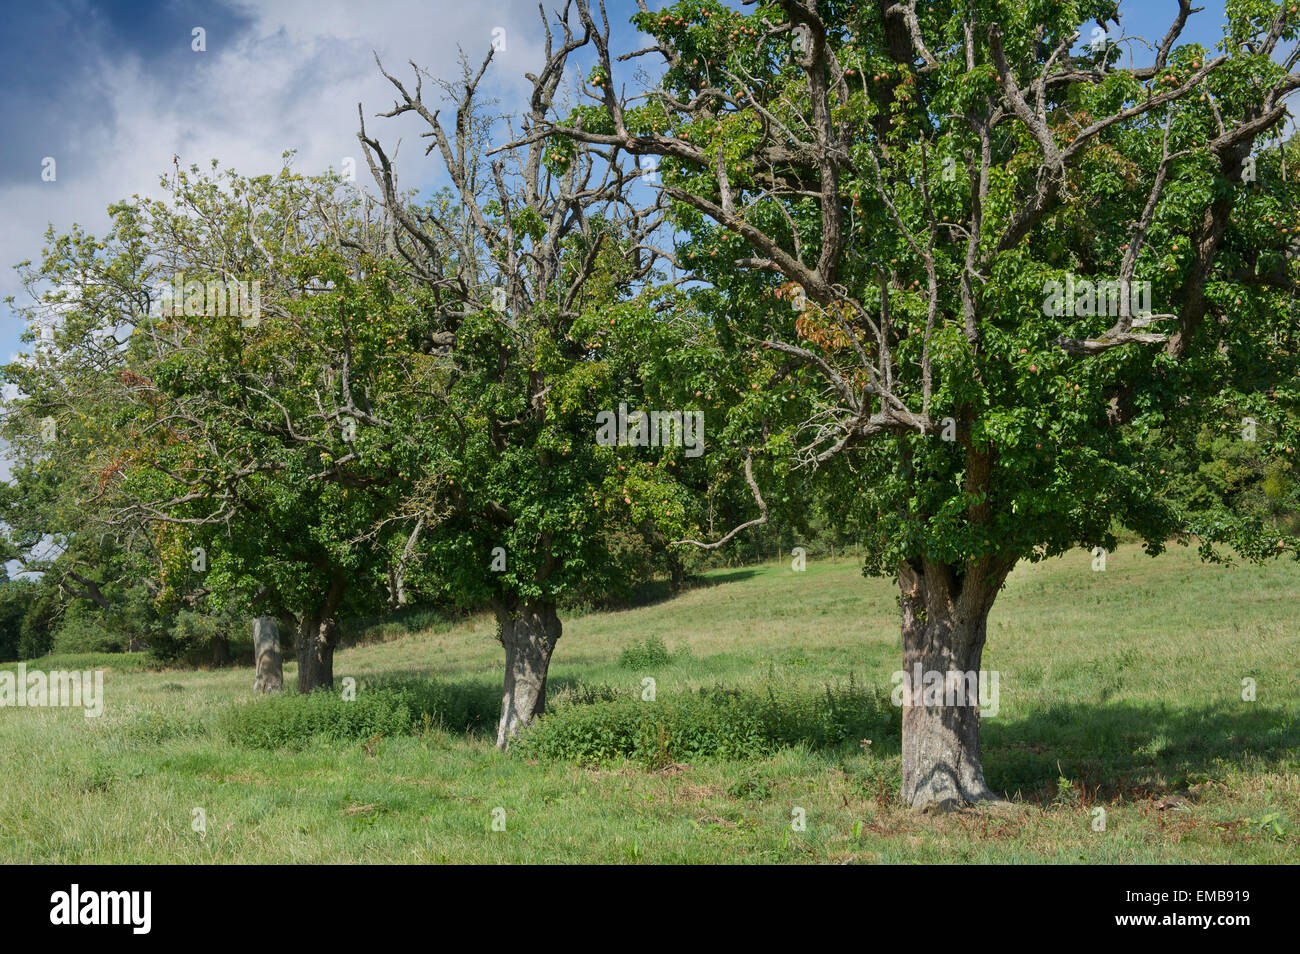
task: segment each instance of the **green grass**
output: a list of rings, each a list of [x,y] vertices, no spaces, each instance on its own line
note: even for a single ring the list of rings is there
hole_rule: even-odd
[[[96,720],[69,710],[0,709],[0,755],[8,769],[0,794],[0,860],[7,862],[951,862],[1247,863],[1295,861],[1300,852],[1300,636],[1295,622],[1300,566],[1206,567],[1181,547],[1155,560],[1124,546],[1095,574],[1084,552],[1016,570],[992,613],[985,667],[1001,672],[999,714],[983,723],[988,782],[1015,798],[1015,807],[935,817],[912,814],[899,804],[898,713],[885,703],[900,656],[895,591],[886,581],[864,580],[852,560],[813,562],[799,575],[785,563],[713,573],[705,585],[653,606],[569,619],[551,667],[552,714],[508,756],[494,751],[491,734],[502,655],[487,616],[411,632],[392,627],[389,639],[338,652],[335,677],[358,680],[357,702],[332,697],[251,699],[251,670],[153,670],[137,656],[44,658],[42,668],[105,668],[106,712]],[[206,836],[191,829],[196,807],[206,814]],[[1256,702],[1240,698],[1246,677],[1256,680]],[[1095,808],[1106,810],[1106,832],[1091,830]],[[645,679],[655,680],[656,702],[640,701]],[[796,807],[806,813],[806,831],[791,830]],[[505,831],[491,830],[496,808],[505,809]]]

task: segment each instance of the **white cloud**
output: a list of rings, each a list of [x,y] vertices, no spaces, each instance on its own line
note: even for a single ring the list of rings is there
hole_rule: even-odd
[[[231,37],[208,28],[205,51],[165,59],[166,70],[156,71],[137,55],[125,55],[103,44],[96,74],[112,118],[88,145],[94,161],[82,169],[61,162],[55,183],[42,182],[36,166],[30,179],[0,187],[0,203],[6,210],[7,227],[0,235],[0,296],[20,293],[10,265],[39,255],[47,222],[64,232],[74,221],[97,233],[106,229],[108,203],[134,194],[157,195],[159,177],[171,171],[174,155],[205,168],[212,157],[244,174],[278,169],[282,151],[297,149],[296,167],[307,173],[340,168],[344,156],[355,158],[360,182],[368,186],[369,175],[357,139],[357,102],[363,103],[368,132],[389,146],[403,138],[400,169],[403,187],[428,186],[437,176],[436,162],[423,158],[420,123],[412,115],[388,121],[373,116],[392,107],[394,91],[379,73],[371,51],[378,52],[388,70],[404,82],[410,75],[409,59],[438,76],[459,76],[459,45],[476,67],[488,50],[496,28],[504,29],[505,50],[495,55],[490,90],[506,108],[518,107],[527,88],[523,73],[537,68],[544,42],[535,0],[500,0],[494,3],[431,3],[427,0],[369,3],[348,0],[285,0],[239,6],[252,23]],[[15,350],[21,331],[13,317],[0,331],[0,348]],[[57,111],[59,104],[33,103],[30,108]]]

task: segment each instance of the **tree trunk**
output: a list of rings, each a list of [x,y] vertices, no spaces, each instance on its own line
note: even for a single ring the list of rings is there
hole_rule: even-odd
[[[277,619],[270,616],[261,616],[254,621],[253,634],[256,670],[254,691],[261,693],[278,692],[282,690],[283,682],[282,657]]]
[[[308,693],[320,689],[331,689],[333,685],[333,660],[337,630],[337,623],[332,617],[323,619],[305,614],[300,621],[296,642],[300,693]]]
[[[215,666],[223,666],[229,663],[230,659],[230,655],[228,638],[224,636],[215,636],[212,641],[212,664]]]
[[[900,566],[903,659],[902,780],[901,798],[915,810],[951,811],[980,801],[999,800],[985,782],[981,761],[979,676],[990,608],[1007,571],[975,564],[959,578],[948,565],[909,560]],[[938,693],[926,691],[936,685],[925,678],[935,672],[944,682]]]
[[[389,605],[393,608],[404,607],[407,603],[407,594],[405,588],[405,574],[414,554],[416,546],[423,528],[425,519],[422,515],[417,521],[403,548],[402,552],[396,563],[390,566],[388,571],[389,581]]]
[[[548,668],[552,653],[562,631],[562,626],[553,603],[526,603],[519,605],[499,605],[496,609],[500,630],[500,640],[505,650],[505,672],[502,707],[498,730],[497,748],[505,750],[521,729],[544,711]]]
[[[338,633],[336,614],[341,603],[346,583],[344,576],[338,571],[332,575],[329,591],[318,613],[304,613],[299,619],[296,646],[298,660],[299,692],[304,694],[320,689],[333,689],[333,659]]]
[[[404,577],[400,568],[395,564],[388,568],[388,604],[390,608],[395,609],[406,605],[407,599],[404,587]]]

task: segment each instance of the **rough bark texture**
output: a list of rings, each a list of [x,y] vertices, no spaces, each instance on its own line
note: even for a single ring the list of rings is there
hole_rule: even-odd
[[[296,642],[300,693],[307,693],[320,689],[332,689],[334,680],[333,669],[333,659],[338,633],[336,614],[341,603],[346,583],[345,578],[339,573],[334,573],[329,590],[320,609],[314,613],[305,613],[299,618]]]
[[[283,682],[282,658],[278,622],[273,616],[261,616],[254,621],[253,635],[256,671],[254,686],[254,691],[261,693],[278,692],[282,690]]]
[[[506,662],[502,705],[497,742],[498,749],[506,749],[521,729],[544,710],[548,667],[556,643],[561,635],[562,627],[554,605],[549,603],[526,603],[516,606],[500,605],[496,610],[500,631],[500,640],[505,650]]]
[[[304,616],[300,622],[296,643],[300,693],[307,693],[320,689],[329,689],[333,687],[333,660],[337,631],[337,625],[335,619]]]
[[[908,561],[899,567],[902,615],[903,670],[910,677],[917,672],[960,673],[979,673],[987,632],[987,616],[1007,571],[983,566],[972,567],[959,579],[948,566],[923,561]],[[965,698],[966,705],[925,705],[920,686],[914,684],[911,698],[904,696],[902,731],[902,801],[917,810],[951,811],[973,803],[1000,798],[985,784],[981,758],[979,698]]]
[[[411,561],[424,526],[425,519],[422,515],[417,521],[403,548],[401,555],[397,562],[389,567],[388,573],[389,605],[394,608],[405,606],[408,600],[405,588],[405,573]]]
[[[404,586],[404,576],[400,567],[396,565],[388,567],[388,603],[391,609],[406,606],[407,598]]]

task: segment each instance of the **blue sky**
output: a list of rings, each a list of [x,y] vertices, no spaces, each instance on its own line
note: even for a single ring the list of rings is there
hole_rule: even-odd
[[[375,68],[373,50],[400,79],[410,77],[409,59],[440,76],[457,77],[460,48],[477,66],[493,41],[493,30],[504,30],[505,50],[497,53],[486,89],[509,107],[528,89],[522,74],[537,67],[544,42],[536,0],[372,0],[270,0],[260,3],[171,1],[163,3],[52,0],[43,4],[10,5],[8,28],[0,33],[0,119],[6,132],[0,143],[0,298],[19,292],[12,265],[39,256],[47,223],[62,231],[75,222],[98,234],[106,228],[108,203],[135,194],[157,194],[159,177],[171,171],[174,154],[184,166],[216,159],[246,175],[275,170],[285,149],[297,150],[296,167],[307,173],[340,168],[345,156],[355,160],[362,186],[371,186],[357,139],[357,102],[363,103],[369,132],[390,147],[402,138],[401,185],[418,188],[432,183],[437,163],[420,157],[417,118],[370,119],[393,104],[391,88]],[[0,362],[20,350],[20,319],[0,304]],[[44,157],[54,157],[56,181],[41,181]],[[193,50],[193,28],[203,28],[206,51]]]
[[[248,175],[276,169],[283,150],[297,149],[299,169],[314,173],[353,157],[366,178],[356,139],[356,102],[361,101],[368,117],[391,105],[392,97],[372,61],[373,49],[398,76],[410,59],[445,77],[457,73],[458,46],[476,61],[486,52],[495,28],[505,29],[506,48],[492,72],[491,89],[508,105],[525,91],[524,72],[537,67],[542,41],[535,0],[267,0],[259,3],[170,1],[162,3],[49,0],[40,4],[8,4],[6,30],[0,32],[0,120],[6,132],[0,143],[0,298],[18,291],[11,265],[38,256],[47,224],[64,231],[75,221],[94,232],[104,231],[108,203],[135,193],[156,194],[158,177],[171,169],[173,154],[185,165],[216,159]],[[403,137],[402,185],[416,188],[434,183],[435,163],[416,159],[417,121],[406,116],[401,120],[368,120],[368,130],[389,144]],[[1177,8],[1176,0],[1143,0],[1122,4],[1124,33],[1158,42]],[[1205,11],[1193,17],[1183,39],[1212,46],[1222,34],[1223,6],[1215,0],[1202,0]],[[20,350],[18,318],[0,305],[0,361]],[[607,0],[612,20],[621,26],[636,8],[632,0]],[[56,159],[56,181],[41,181],[42,159]],[[192,50],[194,27],[205,30],[206,51]],[[627,50],[634,32],[628,27],[613,45]]]

